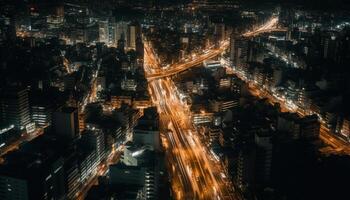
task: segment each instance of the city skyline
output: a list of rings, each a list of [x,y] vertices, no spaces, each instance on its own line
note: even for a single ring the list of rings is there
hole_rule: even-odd
[[[350,4],[345,1],[314,1],[274,0],[265,1],[213,0],[185,0],[181,1],[161,0],[139,0],[135,1],[115,0],[96,1],[92,0],[62,0],[54,2],[30,1],[2,1],[0,12],[0,200],[31,200],[46,199],[69,200],[121,199],[150,200],[244,200],[347,199],[346,181],[350,176],[350,111],[347,105],[350,98],[350,87],[348,67],[350,63]]]

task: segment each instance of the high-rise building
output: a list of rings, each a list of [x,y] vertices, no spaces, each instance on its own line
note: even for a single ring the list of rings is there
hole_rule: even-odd
[[[127,40],[128,48],[132,49],[136,49],[136,41],[138,37],[141,37],[141,27],[139,23],[135,22],[128,25],[128,31]]]
[[[302,138],[311,139],[315,139],[319,137],[320,127],[320,123],[317,115],[310,115],[312,116],[307,116],[301,119],[300,122],[300,135]]]
[[[273,87],[275,87],[279,85],[279,83],[280,85],[282,81],[283,73],[281,69],[282,68],[276,67],[273,70],[271,85]]]
[[[84,131],[85,130],[86,122],[86,114],[82,112],[79,112],[78,118],[79,124],[79,131],[80,133]]]
[[[82,138],[88,145],[90,147],[96,150],[97,158],[98,162],[100,162],[104,159],[106,155],[105,148],[105,139],[103,131],[99,129],[93,128],[92,130],[88,130],[82,134]]]
[[[216,23],[215,26],[214,30],[214,34],[216,38],[216,42],[217,41],[219,42],[224,40],[226,35],[225,32],[225,24],[223,23]]]
[[[86,148],[85,149],[79,152],[78,161],[79,165],[80,177],[81,184],[84,184],[91,176],[97,172],[97,166],[99,163],[97,157],[96,149]]]
[[[52,121],[53,127],[55,134],[61,136],[72,139],[77,137],[79,133],[79,129],[78,112],[77,108],[69,107],[64,107],[54,112]]]
[[[192,122],[196,125],[204,124],[208,124],[212,122],[213,121],[214,113],[200,112],[196,112],[198,113],[193,113],[191,117],[192,117]]]
[[[125,34],[123,33],[121,33],[120,37],[117,42],[117,47],[119,51],[124,53],[125,49],[126,40],[125,39]]]
[[[0,166],[0,199],[5,200],[26,200],[49,199],[64,199],[65,191],[64,192],[63,158],[56,155],[41,152],[37,154],[31,154],[27,153],[15,152],[7,158],[7,164]]]
[[[350,137],[350,121],[349,116],[348,118],[344,118],[342,121],[341,126],[340,133],[344,136],[348,138]]]
[[[159,120],[159,116],[156,109],[153,107],[145,109],[144,114],[144,115],[139,119],[138,124],[134,129],[134,133],[133,138],[134,142],[139,144],[152,146],[151,147],[154,149],[159,150],[160,148],[160,141]]]
[[[32,105],[31,108],[31,114],[33,122],[39,127],[43,127],[47,126],[51,124],[52,116],[52,111],[49,105],[45,104],[39,104],[37,105]]]
[[[247,61],[248,51],[248,41],[246,38],[242,37],[238,37],[233,33],[230,38],[230,59],[234,67],[242,67],[243,64]]]
[[[128,44],[126,43],[127,38],[125,36],[127,35],[128,31],[128,23],[124,21],[120,21],[116,23],[115,35],[115,39],[117,42],[121,39],[122,39],[123,37],[124,45]]]
[[[0,19],[0,25],[1,29],[0,34],[0,43],[1,43],[6,40],[12,41],[15,40],[16,36],[16,20],[14,14],[8,13]]]
[[[222,129],[219,127],[215,126],[211,126],[209,129],[208,135],[209,137],[209,143],[211,144],[220,142],[219,141],[220,134],[222,134]]]
[[[136,40],[136,49],[137,55],[138,57],[143,59],[144,53],[144,45],[141,37],[138,37]]]
[[[236,108],[239,106],[239,102],[238,98],[229,99],[227,98],[223,98],[221,97],[216,100],[209,101],[211,109],[214,112],[224,112],[231,109]]]
[[[291,134],[291,139],[300,139],[298,138],[313,139],[318,138],[320,129],[320,124],[316,115],[309,116],[301,118],[296,114],[294,113],[283,113],[278,117],[277,126],[277,130]]]
[[[154,199],[158,199],[160,176],[162,170],[162,166],[158,164],[160,160],[156,152],[152,151],[152,147],[148,146],[149,145],[144,146],[129,142],[125,146],[124,153],[122,156],[122,162],[115,165],[111,165],[109,169],[110,184],[119,187],[125,187],[126,189],[120,192],[125,194],[130,192],[134,193],[138,193],[139,199],[146,200]]]
[[[272,171],[272,153],[273,148],[272,139],[272,135],[269,129],[264,130],[263,128],[262,130],[258,130],[256,134],[255,135],[255,143],[257,147],[256,158],[256,177],[258,182],[263,184],[268,183],[271,181]]]
[[[255,165],[256,151],[255,149],[248,146],[243,145],[238,151],[236,155],[236,162],[234,165],[234,176],[233,176],[236,183],[241,189],[249,187],[255,183],[255,173],[254,175],[255,169]]]
[[[14,88],[7,88],[1,91],[0,98],[0,107],[1,121],[13,125],[16,130],[22,130],[27,129],[31,122],[30,117],[29,101],[28,94],[28,90],[24,88],[20,88],[16,87]]]
[[[65,191],[66,189],[66,195],[67,199],[75,199],[78,193],[81,185],[80,180],[80,174],[78,160],[76,159],[76,155],[74,152],[67,157],[65,158],[64,169],[65,187],[66,185]]]
[[[116,33],[117,31],[116,32],[117,26],[117,22],[116,24],[115,18],[110,18],[108,21],[108,43],[114,45],[114,46],[116,45],[118,40],[117,39]]]
[[[77,73],[71,73],[73,74],[69,74],[64,77],[64,90],[67,91],[72,91],[76,88],[77,80]]]
[[[99,42],[107,44],[109,43],[109,25],[108,20],[101,20],[99,23]]]

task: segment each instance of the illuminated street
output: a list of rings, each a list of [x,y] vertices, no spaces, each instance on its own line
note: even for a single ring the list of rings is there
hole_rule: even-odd
[[[192,56],[192,59],[171,65],[166,69],[159,68],[157,69],[146,69],[145,68],[146,72],[153,72],[148,74],[147,75],[147,79],[151,80],[155,79],[160,78],[171,76],[196,66],[200,66],[203,62],[203,61],[211,59],[221,54],[226,51],[230,43],[228,38],[227,40],[221,41],[218,49],[214,47],[204,50],[204,54],[196,55]],[[242,36],[249,38],[249,37],[253,37],[262,33],[276,31],[276,27],[278,24],[278,17],[273,17],[262,25],[253,30],[245,32]],[[154,52],[150,48],[145,45],[145,52],[150,53]],[[152,62],[157,62],[156,58],[150,58]],[[146,71],[148,70],[153,70],[151,71]]]
[[[206,51],[206,53],[197,56],[193,59],[188,62],[179,64],[175,64],[164,70],[160,67],[157,68],[145,69],[148,74],[145,76],[150,80],[171,76],[196,66],[200,66],[204,61],[212,58],[217,56],[226,50],[229,45],[229,41],[224,41],[219,49],[210,49]],[[325,127],[324,123],[321,122],[320,137],[324,142],[332,146],[330,153],[341,153],[350,154],[350,148],[346,142],[336,137],[330,130]],[[263,92],[259,92],[259,90],[253,83],[249,83],[252,94],[261,98],[268,98],[272,104],[276,103],[280,103],[282,107],[282,111],[289,111],[293,112],[296,110],[291,110],[290,107],[286,106],[286,101],[281,101],[277,99],[267,91]],[[255,30],[246,32],[247,33],[241,34],[245,37],[253,37],[259,34],[276,30],[276,26],[278,23],[278,17],[273,17],[268,21],[259,27]],[[147,53],[154,52],[148,46],[145,47]],[[157,62],[157,58],[149,58],[152,63]],[[306,115],[306,112],[298,110],[298,114]],[[241,76],[240,76],[242,80],[246,80]],[[233,73],[238,74],[234,70]]]
[[[350,179],[350,81],[350,12],[350,1],[340,0],[265,0],[132,0],[55,0],[28,0],[24,1],[2,0],[0,6],[0,200],[314,200],[347,200],[349,196],[346,182]]]
[[[192,60],[182,63],[172,65],[167,69],[163,69],[159,63],[159,59],[155,55],[154,51],[146,41],[145,46],[145,70],[146,76],[149,81],[149,90],[153,101],[162,117],[161,118],[163,124],[167,124],[169,130],[166,134],[170,145],[171,153],[168,153],[172,167],[177,172],[178,176],[173,179],[172,187],[175,192],[177,199],[239,199],[237,194],[227,188],[234,188],[230,182],[222,177],[223,170],[219,163],[212,161],[211,155],[201,142],[195,128],[190,122],[190,118],[191,114],[187,106],[180,98],[176,87],[172,80],[166,77],[173,75],[186,70],[192,67],[199,66],[206,60],[216,57],[225,51],[229,45],[229,40],[221,42],[220,48],[207,49],[202,55],[194,55]],[[250,37],[270,30],[275,27],[278,22],[278,18],[273,18],[265,24],[245,36]]]
[[[220,175],[223,171],[219,163],[212,161],[208,152],[198,138],[196,130],[190,123],[190,112],[184,103],[180,99],[175,85],[169,78],[153,80],[149,82],[149,90],[155,105],[157,105],[163,124],[168,125],[169,130],[166,134],[169,147],[167,154],[170,156],[169,160],[172,161],[171,165],[174,170],[172,176],[179,176],[173,179],[172,186],[175,192],[176,199],[238,199],[235,193],[229,189],[234,187],[227,181]],[[146,46],[145,61],[145,69],[146,73],[161,69],[160,66],[156,61],[156,59],[153,54],[149,54],[151,48]]]
[[[248,31],[242,35],[245,37],[253,37],[258,35],[262,33],[275,31],[281,29],[277,29],[276,27],[278,24],[278,17],[272,17],[272,18],[262,25],[254,29],[255,30]]]

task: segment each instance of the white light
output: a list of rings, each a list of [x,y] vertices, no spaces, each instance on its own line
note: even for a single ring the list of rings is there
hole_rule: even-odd
[[[132,153],[132,157],[135,157],[141,155],[144,151],[144,149],[140,150],[137,151]]]

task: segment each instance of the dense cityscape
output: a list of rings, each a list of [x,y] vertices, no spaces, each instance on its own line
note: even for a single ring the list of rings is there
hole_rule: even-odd
[[[307,2],[300,0],[83,0],[1,0],[0,5],[0,200],[223,200],[301,200],[318,199],[343,200],[348,198],[346,181],[350,179],[350,110],[347,105],[350,100],[350,34],[350,3],[342,0],[311,0]]]

